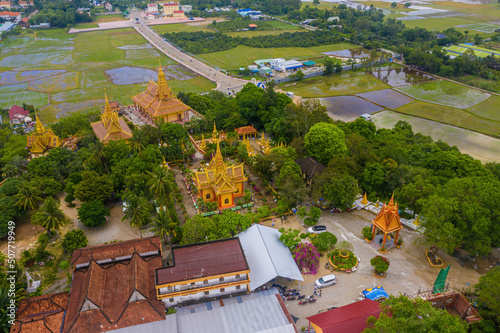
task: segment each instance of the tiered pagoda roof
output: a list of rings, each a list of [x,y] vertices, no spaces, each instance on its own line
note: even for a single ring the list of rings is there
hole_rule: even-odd
[[[379,213],[372,223],[378,227],[382,231],[385,233],[390,233],[399,230],[403,228],[402,224],[400,220],[398,203],[394,204],[394,198],[392,197],[389,202],[389,204],[384,203]]]
[[[119,117],[117,112],[113,110],[108,101],[107,95],[105,93],[105,108],[101,116],[101,120],[97,122],[91,123],[94,132],[101,142],[106,143],[112,140],[129,139],[133,136],[129,127],[126,123],[123,118]]]
[[[211,161],[206,171],[200,171],[195,173],[198,188],[205,188],[212,187],[215,193],[218,195],[226,193],[233,193],[237,191],[236,187],[234,186],[234,182],[241,182],[246,180],[244,175],[243,164],[227,166],[224,162],[220,149],[218,138],[217,141],[217,148],[215,156]]]
[[[130,98],[145,111],[153,117],[163,117],[173,113],[178,113],[190,110],[190,107],[186,105],[174,97],[173,97],[161,65],[160,65],[158,73],[158,83],[151,81],[148,84],[146,90]]]
[[[62,142],[57,135],[55,135],[51,129],[46,129],[40,120],[37,113],[36,116],[36,123],[35,132],[27,136],[27,147],[31,154],[42,154],[52,148],[60,147],[63,143]]]

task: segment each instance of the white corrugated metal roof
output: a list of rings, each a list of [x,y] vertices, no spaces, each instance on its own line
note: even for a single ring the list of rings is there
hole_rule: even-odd
[[[278,276],[295,280],[303,281],[302,276],[288,248],[279,240],[280,232],[273,228],[263,226],[256,224],[238,235],[242,247],[250,269],[250,290],[254,290],[259,287]]]

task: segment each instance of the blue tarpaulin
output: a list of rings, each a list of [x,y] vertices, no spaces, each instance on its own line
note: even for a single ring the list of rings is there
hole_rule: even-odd
[[[375,301],[383,297],[387,299],[388,295],[383,288],[384,287],[373,287],[375,288],[365,289],[363,292],[364,296],[367,298]]]

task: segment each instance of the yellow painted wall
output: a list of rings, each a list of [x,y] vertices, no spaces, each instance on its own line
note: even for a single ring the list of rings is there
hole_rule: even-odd
[[[238,190],[238,192],[234,194],[234,197],[239,197],[244,195],[243,188],[243,182],[236,182],[238,183],[234,183],[234,185]]]
[[[220,196],[221,198],[221,204],[220,208],[222,208],[229,207],[234,205],[233,200],[232,194],[230,193],[228,194],[224,194]],[[225,200],[228,199],[229,201],[229,203],[227,204],[225,204]]]
[[[183,116],[182,112],[177,112],[177,113],[166,115],[168,116],[163,117],[165,121],[169,122],[178,121],[179,119],[178,115],[181,114],[181,120],[183,120]]]
[[[316,325],[311,322],[310,323],[312,327],[315,331],[317,333],[323,333],[322,329],[320,328]]]
[[[214,193],[212,189],[210,188],[206,189],[202,189],[201,191],[202,195],[202,199],[205,201],[215,201],[217,198]],[[206,195],[209,194],[210,194],[210,199],[206,199]]]
[[[169,16],[173,15],[173,13],[174,11],[178,11],[179,10],[179,6],[164,6],[164,14],[165,16]]]
[[[185,17],[184,13],[174,13],[173,16],[175,18],[183,18]]]

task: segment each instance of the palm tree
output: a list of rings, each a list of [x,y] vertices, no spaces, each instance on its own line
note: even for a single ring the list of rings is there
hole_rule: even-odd
[[[19,200],[15,204],[16,206],[25,210],[30,210],[38,208],[38,202],[42,201],[41,195],[41,191],[29,185],[26,181],[20,183],[18,187],[18,193],[13,198]]]
[[[152,176],[152,183],[150,187],[150,191],[155,195],[157,199],[157,203],[161,206],[166,205],[170,202],[172,189],[173,187],[171,175],[168,169],[161,167],[157,167],[151,172],[147,173]]]
[[[176,236],[175,228],[177,225],[177,223],[173,222],[168,211],[160,208],[156,219],[153,220],[154,226],[155,227],[150,230],[155,233],[155,236],[159,236],[163,238],[165,245],[167,245],[169,240],[170,235]]]
[[[49,234],[53,231],[56,231],[57,237],[61,240],[58,233],[61,227],[65,223],[65,218],[64,214],[60,208],[59,210],[60,203],[56,201],[53,197],[47,197],[44,202],[44,203],[36,213],[32,217],[32,223],[40,225],[46,229]]]
[[[141,131],[139,130],[132,130],[132,136],[129,140],[130,144],[129,144],[131,148],[133,153],[138,153],[142,151],[145,148],[143,144],[142,143],[142,138],[143,136]]]
[[[20,176],[26,170],[27,164],[27,160],[21,156],[17,155],[16,155],[8,162],[4,168],[4,171],[7,175],[12,176]]]
[[[94,161],[103,165],[105,169],[106,173],[108,173],[108,170],[106,160],[107,160],[106,155],[104,150],[104,146],[101,141],[97,140],[94,145],[92,149],[92,153],[90,159]]]
[[[126,200],[127,206],[124,215],[121,220],[129,219],[130,225],[133,227],[137,227],[139,230],[142,239],[142,234],[140,228],[150,222],[151,206],[146,199],[138,196],[134,194],[131,195],[127,196]]]

